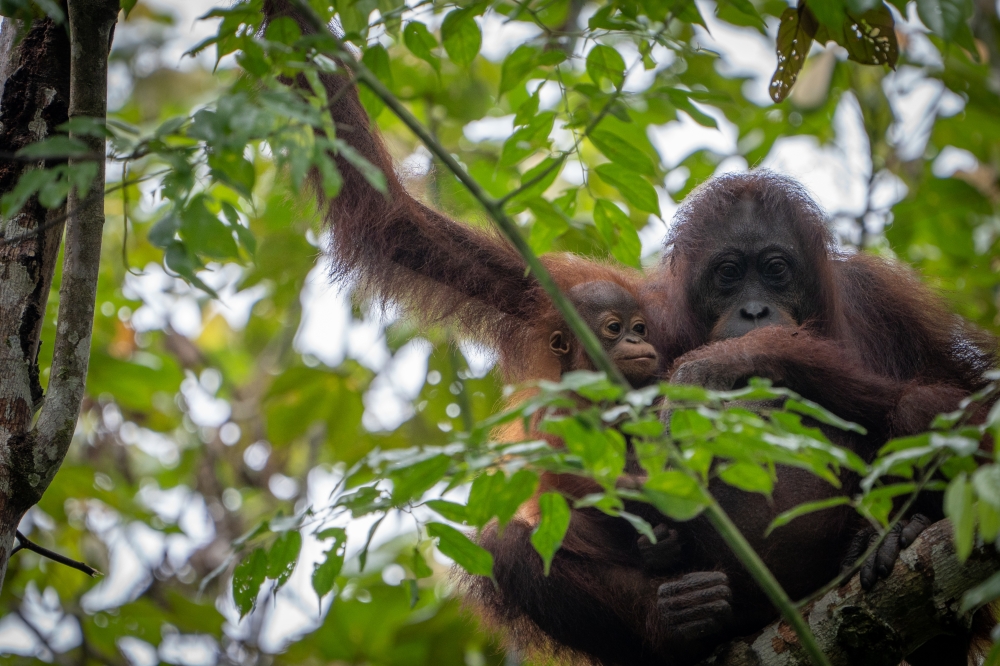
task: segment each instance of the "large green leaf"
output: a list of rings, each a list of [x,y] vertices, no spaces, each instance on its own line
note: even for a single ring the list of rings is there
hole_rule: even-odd
[[[454,528],[444,524],[431,522],[426,525],[429,537],[438,539],[438,547],[441,552],[452,559],[460,566],[468,572],[479,576],[492,577],[493,557],[489,552],[473,542],[465,535]]]
[[[541,516],[538,524],[531,534],[531,542],[535,549],[543,559],[545,576],[549,574],[551,563],[556,552],[562,543],[570,523],[571,514],[570,509],[565,499],[559,493],[549,492],[541,495],[538,501]]]
[[[469,66],[479,52],[482,42],[482,34],[472,12],[468,9],[456,9],[446,15],[441,28],[443,46],[451,59],[457,66]]]

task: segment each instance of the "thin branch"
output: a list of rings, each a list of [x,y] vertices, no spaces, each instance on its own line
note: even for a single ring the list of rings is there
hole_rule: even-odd
[[[69,567],[80,571],[92,577],[103,576],[103,573],[89,566],[82,562],[75,560],[43,547],[33,542],[26,537],[18,530],[15,535],[17,539],[18,543],[12,551],[11,555],[21,550],[28,550],[36,553],[46,558]]]
[[[19,243],[37,236],[51,228],[69,219],[74,213],[70,210],[63,214],[47,220],[42,224],[20,235],[8,238],[0,236],[0,247]],[[129,185],[140,183],[163,174],[169,170],[162,170],[130,181],[124,182],[105,188],[104,195],[112,193]],[[89,202],[92,197],[96,196],[99,192],[93,191],[80,203]]]

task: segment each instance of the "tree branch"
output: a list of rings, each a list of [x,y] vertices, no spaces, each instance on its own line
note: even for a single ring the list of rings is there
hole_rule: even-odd
[[[43,547],[31,541],[18,530],[16,536],[18,543],[16,547],[12,550],[11,555],[21,550],[28,550],[36,553],[46,558],[74,569],[76,569],[92,577],[103,575],[101,572],[89,566],[84,563],[67,557],[56,552]]]
[[[901,552],[891,576],[866,593],[862,590],[858,575],[841,588],[834,589],[802,610],[821,648],[834,666],[853,666],[857,664],[894,665],[929,639],[970,625],[971,613],[960,613],[962,595],[1000,569],[1000,556],[993,544],[980,544],[964,564],[959,564],[953,546],[951,521],[942,520],[928,528],[911,547]],[[799,666],[810,662],[795,633],[785,621],[777,621],[756,634],[731,642],[703,664],[717,666]]]
[[[35,430],[30,462],[33,468],[27,477],[36,497],[40,497],[58,470],[71,442],[83,397],[89,360],[104,220],[104,161],[98,161],[98,173],[88,193],[72,191],[66,204],[72,213],[67,224],[57,329],[48,393]],[[68,11],[71,41],[71,80],[69,117],[105,118],[107,106],[107,65],[111,37],[119,9],[118,0],[69,0]],[[91,152],[105,154],[105,138],[71,133],[70,137],[85,142]]]

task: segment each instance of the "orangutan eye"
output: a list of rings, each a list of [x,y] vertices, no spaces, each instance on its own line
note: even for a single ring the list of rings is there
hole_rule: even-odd
[[[641,322],[638,322],[633,325],[632,331],[641,337],[645,337],[647,330],[645,324]]]
[[[606,326],[606,330],[612,334],[617,335],[621,333],[622,327],[621,323],[617,321],[610,321]]]
[[[719,276],[725,280],[730,281],[739,279],[741,276],[741,272],[739,266],[733,262],[725,262],[717,267],[716,272]]]
[[[788,266],[786,262],[782,259],[775,259],[768,262],[765,266],[764,272],[766,276],[776,278],[781,277],[786,273]]]

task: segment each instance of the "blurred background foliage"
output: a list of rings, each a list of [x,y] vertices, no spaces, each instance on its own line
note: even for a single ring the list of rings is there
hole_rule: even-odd
[[[254,610],[241,619],[230,584],[238,539],[260,524],[329,500],[342,471],[374,451],[439,444],[496,412],[503,400],[489,352],[457,341],[447,329],[416,331],[399,313],[372,308],[329,285],[321,247],[330,240],[310,199],[260,146],[247,152],[249,196],[213,180],[205,214],[216,216],[228,201],[250,233],[219,252],[193,241],[187,273],[167,260],[153,228],[171,214],[156,158],[127,162],[130,185],[110,195],[86,402],[70,455],[43,499],[26,517],[21,531],[42,545],[86,561],[107,574],[96,581],[23,550],[13,559],[0,599],[0,660],[78,664],[248,664],[297,663],[454,664],[519,663],[458,607],[443,558],[425,540],[416,554],[412,519],[401,512],[381,522],[362,571],[357,544],[347,549],[335,601],[316,599],[311,568],[327,547],[309,534],[287,585],[272,595],[267,582]],[[991,331],[1000,331],[997,308],[1000,228],[1000,28],[993,0],[951,3],[973,35],[951,43],[922,25],[918,14],[934,2],[893,3],[900,57],[895,70],[852,63],[843,48],[815,44],[789,100],[774,105],[767,96],[783,0],[678,3],[671,28],[658,42],[636,38],[649,3],[531,0],[461,5],[481,32],[482,46],[469,53],[469,26],[441,30],[451,3],[345,0],[336,4],[353,43],[367,45],[365,61],[493,196],[502,197],[523,182],[548,154],[579,148],[545,188],[514,200],[511,207],[537,252],[564,250],[646,266],[654,262],[678,201],[713,174],[763,165],[802,178],[827,208],[846,249],[892,254],[912,264],[963,315]],[[112,119],[147,132],[210,105],[242,75],[231,53],[216,63],[214,47],[188,58],[182,54],[218,28],[218,18],[195,22],[203,4],[140,0],[117,27],[110,70]],[[366,98],[412,192],[471,225],[486,223],[481,209],[455,179],[441,171],[394,116]],[[616,104],[589,140],[581,140],[575,110],[607,100],[616,75],[627,105]],[[46,382],[58,292],[53,290],[40,360]],[[373,521],[357,520],[343,526],[362,545]],[[614,167],[645,185],[617,188]],[[537,49],[519,62],[517,48]],[[593,213],[603,199],[615,210]],[[419,594],[404,583],[419,578]],[[227,118],[239,127],[238,107]],[[122,177],[116,162],[108,179]],[[615,69],[615,52],[628,70]]]

